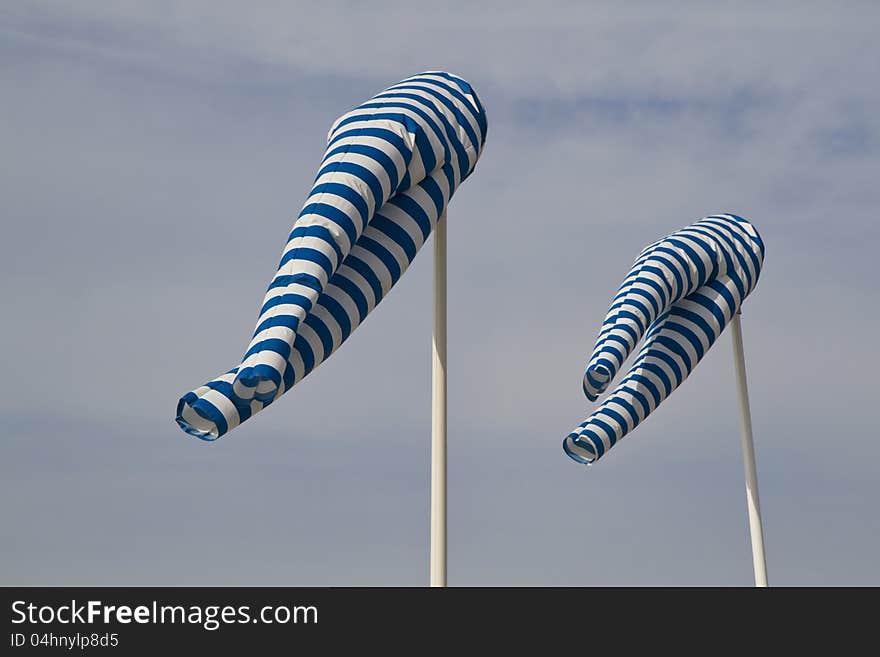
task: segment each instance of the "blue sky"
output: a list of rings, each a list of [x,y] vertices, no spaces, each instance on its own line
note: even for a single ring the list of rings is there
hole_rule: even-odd
[[[579,388],[582,369],[613,291],[642,246],[711,212],[733,211],[755,222],[768,247],[761,283],[742,309],[771,584],[880,584],[879,445],[874,410],[880,325],[875,274],[880,163],[879,10],[874,3],[849,3],[846,12],[828,3],[546,3],[364,3],[84,2],[7,3],[0,11],[0,72],[3,76],[0,167],[4,204],[0,270],[2,300],[0,406],[0,584],[149,584],[420,585],[427,582],[430,377],[430,255],[421,255],[393,293],[338,353],[280,402],[213,445],[188,438],[172,422],[178,396],[235,363],[247,340],[289,226],[309,188],[331,120],[382,88],[420,70],[446,68],[470,80],[486,105],[491,130],[483,157],[450,206],[449,577],[451,585],[750,584],[752,578],[729,337],[721,340],[679,392],[596,466],[586,469],[563,456],[561,438],[592,409]]]

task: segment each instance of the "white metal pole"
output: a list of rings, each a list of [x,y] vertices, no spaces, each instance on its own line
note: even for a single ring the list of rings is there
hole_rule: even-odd
[[[750,530],[755,580],[756,587],[768,587],[763,532],[752,430],[747,384],[740,314],[739,310],[734,316],[731,322],[735,364],[741,421],[741,439],[743,454]]]
[[[432,587],[445,587],[447,583],[447,529],[446,494],[447,464],[446,429],[447,410],[446,393],[446,374],[447,352],[446,323],[447,300],[446,287],[447,274],[446,217],[445,212],[438,220],[434,233],[434,295],[432,382],[432,437],[431,460],[431,504],[430,583]]]

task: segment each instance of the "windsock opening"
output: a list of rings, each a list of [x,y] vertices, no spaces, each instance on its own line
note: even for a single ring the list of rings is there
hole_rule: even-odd
[[[612,378],[612,374],[609,368],[602,364],[598,364],[587,368],[583,380],[583,389],[585,394],[590,401],[595,401],[598,397],[607,387]]]
[[[592,446],[579,440],[577,434],[571,434],[563,440],[563,448],[565,452],[569,457],[578,462],[587,465],[592,464],[598,457]]]
[[[211,412],[192,392],[179,400],[175,419],[180,428],[188,434],[207,441],[214,441],[222,434],[218,426],[218,422],[210,418]]]

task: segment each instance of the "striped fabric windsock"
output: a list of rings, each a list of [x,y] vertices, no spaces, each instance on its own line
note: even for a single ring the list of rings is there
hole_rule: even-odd
[[[563,440],[563,449],[573,459],[587,465],[597,460],[644,419],[681,384],[717,339],[757,283],[764,256],[764,244],[755,227],[745,219],[731,214],[709,216],[650,245],[642,251],[614,297],[601,329],[583,379],[583,391],[592,402],[605,391],[626,359],[644,336],[645,340],[624,378],[591,415]]]
[[[176,421],[185,432],[206,440],[215,440],[273,402],[331,355],[389,292],[426,241],[460,183],[473,171],[485,141],[487,129],[486,113],[474,90],[465,80],[443,71],[430,71],[407,78],[335,120],[329,132],[327,148],[309,196],[290,233],[277,271],[268,288],[254,333],[240,365],[179,399]]]

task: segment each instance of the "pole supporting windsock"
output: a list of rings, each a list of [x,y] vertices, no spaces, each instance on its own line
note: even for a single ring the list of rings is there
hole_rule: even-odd
[[[740,313],[738,310],[731,322],[735,364],[741,422],[741,440],[743,453],[749,521],[755,581],[757,587],[768,587],[764,541],[756,468],[750,409],[748,394]]]
[[[447,453],[446,427],[447,413],[446,391],[447,339],[446,333],[447,317],[447,297],[446,290],[447,274],[446,217],[445,212],[438,220],[434,233],[434,287],[432,382],[432,437],[431,460],[431,522],[430,545],[430,583],[432,587],[445,587],[447,583],[447,515],[446,507]]]

